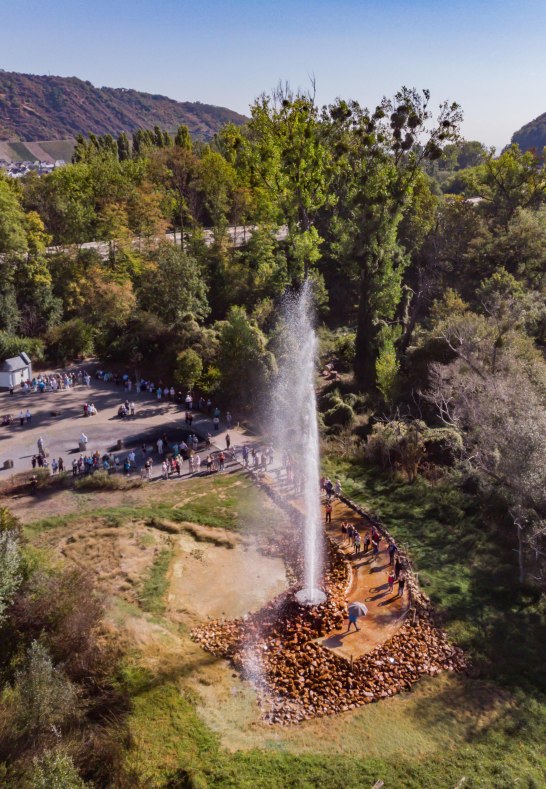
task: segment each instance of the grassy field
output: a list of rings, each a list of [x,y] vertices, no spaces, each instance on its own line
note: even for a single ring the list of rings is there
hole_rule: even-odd
[[[168,594],[175,552],[155,538],[179,539],[164,533],[165,525],[201,524],[207,540],[260,533],[285,527],[284,519],[242,475],[218,477],[178,485],[100,494],[101,508],[92,511],[93,497],[82,499],[70,493],[73,512],[25,524],[30,541],[73,531],[93,520],[105,525],[105,541],[115,532],[138,523],[138,551],[156,550],[140,580],[137,604],[113,597],[111,619],[135,644],[128,654],[123,682],[133,699],[128,721],[133,741],[125,756],[137,787],[272,787],[319,787],[326,789],[369,787],[382,778],[386,789],[427,789],[524,787],[538,789],[546,785],[544,746],[546,718],[539,677],[541,611],[535,601],[521,597],[515,588],[513,546],[497,542],[489,517],[473,498],[448,489],[417,484],[409,486],[349,463],[326,459],[326,472],[341,479],[345,491],[381,515],[400,541],[407,544],[421,578],[453,638],[472,652],[478,670],[473,676],[442,675],[420,681],[411,692],[331,718],[317,719],[292,728],[263,725],[252,687],[240,679],[226,663],[203,652],[188,636],[195,621],[185,613],[186,602]],[[195,564],[207,572],[207,544],[195,541]],[[224,552],[225,563],[244,547],[244,541]]]

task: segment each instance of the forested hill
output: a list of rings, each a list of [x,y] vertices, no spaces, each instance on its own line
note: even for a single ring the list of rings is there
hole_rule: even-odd
[[[546,146],[546,112],[526,124],[513,134],[511,142],[518,144],[521,150],[525,151],[533,149],[540,151]]]
[[[228,122],[243,124],[247,118],[227,108],[195,102],[178,102],[166,97],[123,88],[96,88],[89,82],[74,77],[42,76],[0,71],[0,139],[29,141],[70,138],[80,133],[111,134],[116,135],[123,131],[131,132],[139,128],[151,128],[155,125],[174,131],[180,125],[185,124],[193,137],[207,140],[212,138],[219,128]]]

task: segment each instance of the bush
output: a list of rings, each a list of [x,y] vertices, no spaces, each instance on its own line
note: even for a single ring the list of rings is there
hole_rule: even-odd
[[[42,361],[45,355],[44,350],[44,342],[40,339],[25,337],[21,337],[4,331],[0,331],[0,358],[7,358],[16,356],[24,351],[29,357],[35,361]]]
[[[83,357],[90,356],[94,349],[94,330],[90,325],[80,318],[74,319],[53,327],[49,330],[46,337],[48,354],[53,361],[63,364],[77,357]]]
[[[430,428],[425,431],[424,436],[424,441],[427,460],[438,465],[452,466],[461,456],[463,448],[463,440],[461,435],[456,429],[448,427],[442,428]]]
[[[75,488],[81,490],[124,490],[142,487],[144,481],[140,478],[128,478],[121,476],[110,474],[104,470],[99,470],[94,473],[86,475],[77,479],[74,484]]]
[[[318,399],[318,404],[320,411],[325,412],[329,410],[335,406],[341,404],[343,401],[340,393],[338,389],[336,389],[322,394]]]
[[[354,362],[356,350],[355,349],[356,333],[352,332],[348,332],[337,336],[336,337],[333,344],[333,350],[337,363],[338,368],[344,371],[349,370]]]
[[[85,784],[79,775],[71,757],[63,750],[61,748],[54,750],[48,750],[43,753],[40,758],[35,757],[33,760],[33,770],[31,780],[32,789],[84,789]]]
[[[62,726],[77,714],[77,689],[59,667],[55,667],[45,647],[37,641],[33,641],[28,652],[28,662],[26,668],[17,674],[14,698],[16,717],[18,723],[22,730],[32,735],[46,732],[54,726]]]
[[[355,415],[353,410],[350,405],[341,401],[324,414],[324,421],[327,426],[332,426],[336,425],[345,426],[349,425],[354,421]]]

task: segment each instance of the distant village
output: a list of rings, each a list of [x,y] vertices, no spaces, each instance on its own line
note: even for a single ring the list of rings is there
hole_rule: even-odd
[[[65,160],[57,160],[53,163],[34,160],[32,161],[26,161],[16,162],[0,159],[0,167],[9,177],[16,178],[20,178],[31,172],[35,172],[39,175],[50,173],[55,169],[66,164]]]

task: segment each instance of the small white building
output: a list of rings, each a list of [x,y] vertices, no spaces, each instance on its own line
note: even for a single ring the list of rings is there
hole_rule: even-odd
[[[0,363],[0,388],[8,389],[11,387],[18,387],[23,381],[32,379],[32,368],[31,361],[27,354],[23,352],[16,357],[7,359]]]

